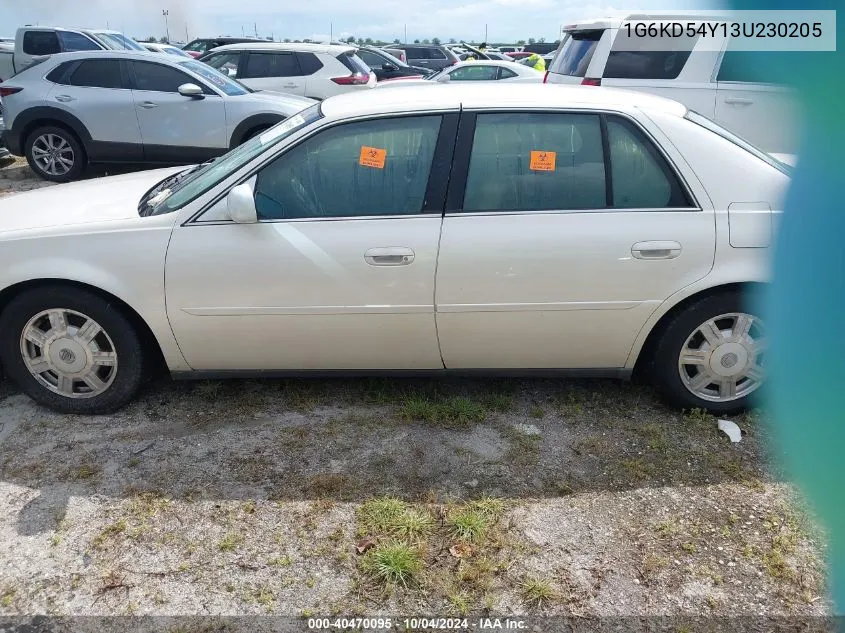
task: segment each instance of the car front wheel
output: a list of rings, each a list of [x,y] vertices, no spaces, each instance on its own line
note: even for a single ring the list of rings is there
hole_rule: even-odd
[[[732,414],[744,410],[750,405],[765,379],[766,330],[763,321],[749,310],[738,291],[706,297],[692,304],[675,316],[663,333],[655,354],[654,377],[658,386],[672,403],[684,408],[701,408],[716,414]]]
[[[135,396],[139,389],[144,375],[144,353],[139,336],[132,324],[114,304],[90,292],[66,287],[27,290],[11,301],[0,316],[0,355],[6,375],[38,403],[62,413],[108,413],[124,405]]]
[[[24,150],[29,165],[41,178],[56,182],[67,182],[78,179],[84,170],[86,163],[84,152],[81,144],[73,134],[63,128],[52,126],[46,126],[37,129],[27,138]]]

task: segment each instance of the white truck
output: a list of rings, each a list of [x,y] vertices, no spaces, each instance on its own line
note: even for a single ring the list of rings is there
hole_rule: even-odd
[[[101,29],[77,29],[57,27],[27,26],[18,28],[13,46],[7,43],[0,43],[0,81],[5,80],[27,67],[39,59],[58,53],[89,50],[122,49],[141,51],[145,50],[140,44],[116,31]]]

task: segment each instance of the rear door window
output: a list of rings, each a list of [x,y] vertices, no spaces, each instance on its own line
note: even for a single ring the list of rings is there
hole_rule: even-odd
[[[463,210],[467,212],[490,211],[527,211],[583,209],[598,209],[607,207],[605,166],[599,115],[558,113],[492,113],[478,115],[466,185]]]
[[[604,32],[604,28],[594,30],[582,30],[570,32],[564,41],[556,57],[548,70],[557,74],[579,77],[585,77],[590,63],[600,40]]]
[[[29,31],[24,33],[23,42],[23,53],[30,55],[51,55],[60,53],[61,49],[58,37],[56,31]]]
[[[124,87],[121,74],[120,63],[118,60],[108,59],[90,59],[81,62],[74,72],[71,74],[69,83],[74,86],[119,89]]]
[[[249,52],[247,59],[246,66],[243,72],[242,78],[290,77],[295,76],[301,76],[302,72],[296,57],[292,52]]]

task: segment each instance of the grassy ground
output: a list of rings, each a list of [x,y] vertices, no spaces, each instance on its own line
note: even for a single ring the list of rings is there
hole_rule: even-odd
[[[739,615],[820,615],[829,608],[823,577],[824,542],[766,456],[766,418],[754,413],[735,419],[745,433],[741,444],[730,444],[709,414],[667,410],[647,388],[611,381],[414,381],[372,380],[168,383],[153,384],[139,401],[113,417],[58,416],[35,407],[26,398],[0,386],[0,472],[0,614],[352,614]]]

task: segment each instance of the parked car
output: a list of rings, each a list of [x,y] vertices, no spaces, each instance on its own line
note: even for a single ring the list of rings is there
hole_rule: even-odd
[[[109,413],[132,399],[158,358],[178,377],[218,377],[330,371],[527,372],[561,370],[625,377],[635,370],[651,378],[673,405],[728,414],[746,406],[765,380],[766,329],[747,297],[768,279],[770,248],[789,178],[787,168],[679,103],[640,93],[580,87],[479,85],[338,96],[306,109],[210,164],[184,169],[144,172],[48,188],[0,200],[0,359],[8,377],[39,403],[65,413]]]
[[[518,61],[530,57],[533,53],[526,52],[522,51],[507,53],[505,55],[513,60]]]
[[[219,36],[215,38],[202,38],[194,39],[183,47],[186,52],[194,58],[198,58],[210,50],[219,47],[232,44],[245,43],[267,42],[267,40],[258,38],[246,37]]]
[[[500,46],[499,49],[501,53],[505,54],[517,52],[521,52],[523,49],[523,47],[514,45],[514,46],[507,45],[505,46]]]
[[[145,50],[139,43],[117,31],[100,29],[71,29],[59,27],[28,26],[17,29],[13,59],[13,73],[20,72],[38,60],[57,53],[98,50],[128,50],[141,51]]]
[[[0,43],[0,82],[14,75],[15,74],[14,57],[14,44]]]
[[[565,27],[568,35],[561,44],[557,58],[549,69],[547,81],[551,83],[599,85],[639,90],[678,100],[767,152],[783,154],[795,154],[799,140],[799,103],[793,91],[778,83],[779,60],[788,53],[737,50],[733,40],[723,38],[718,28],[713,37],[673,38],[672,50],[661,50],[644,42],[641,50],[614,50],[613,46],[624,20],[619,18],[607,18],[576,23]],[[707,18],[696,20],[687,15],[678,17],[679,21],[697,25]],[[632,15],[625,20],[635,20],[638,16]]]
[[[433,72],[429,69],[410,66],[383,50],[375,47],[364,46],[357,49],[356,54],[370,69],[376,76],[377,81],[411,77],[416,78],[421,78],[429,75]]]
[[[461,62],[424,78],[416,80],[408,79],[386,81],[379,84],[380,88],[434,83],[446,83],[470,81],[479,82],[500,82],[504,84],[515,83],[543,83],[544,74],[530,67],[523,66],[510,62],[504,62],[495,60]]]
[[[345,92],[369,89],[376,85],[376,77],[357,55],[355,46],[347,45],[296,43],[265,43],[230,44],[214,50],[198,59],[203,62],[226,73],[253,89],[270,90],[301,95],[316,99],[322,99]]]
[[[194,58],[189,53],[180,48],[172,45],[159,43],[143,42],[142,45],[148,51],[157,53],[166,54],[178,57],[187,57]]]
[[[556,41],[551,43],[545,42],[539,42],[532,44],[526,44],[521,51],[531,53],[536,53],[541,55],[546,55],[554,52],[558,49],[560,42]]]
[[[2,142],[13,154],[26,157],[33,170],[43,178],[59,182],[80,178],[88,163],[192,163],[218,156],[314,102],[291,95],[256,93],[196,60],[146,52],[89,51],[56,55],[26,70],[0,85],[6,126]]]
[[[460,60],[451,50],[444,46],[415,44],[411,45],[403,44],[396,44],[391,46],[387,51],[395,50],[402,51],[406,56],[401,60],[412,66],[416,66],[428,68],[432,70],[438,70],[456,63]]]

